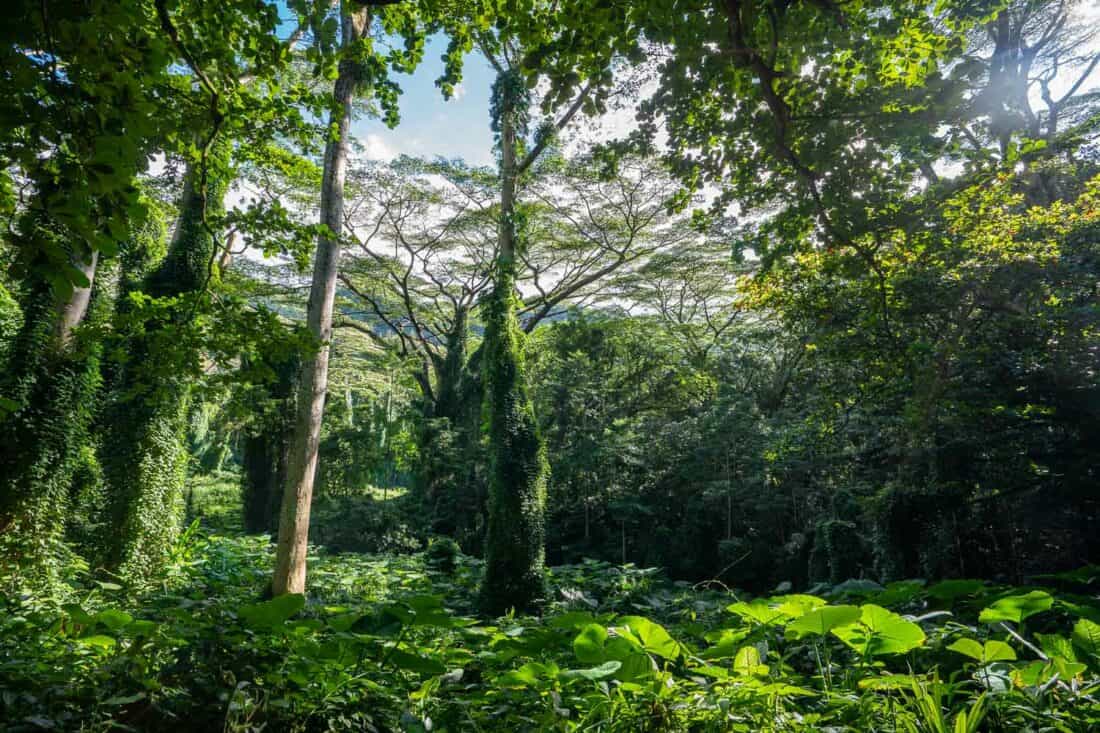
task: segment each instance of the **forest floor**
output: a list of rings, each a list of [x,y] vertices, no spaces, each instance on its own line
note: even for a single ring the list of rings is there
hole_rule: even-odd
[[[592,561],[550,569],[544,614],[479,620],[474,607],[480,562],[440,551],[386,556],[317,553],[310,563],[310,595],[261,601],[273,562],[269,538],[239,535],[232,486],[214,481],[197,487],[191,509],[204,518],[184,536],[163,579],[135,596],[118,585],[75,573],[66,598],[9,597],[0,624],[0,717],[7,731],[56,729],[73,730],[664,731],[861,731],[1096,730],[1100,723],[1100,607],[1095,593],[1098,567],[1041,579],[1041,585],[1013,589],[976,580],[904,581],[884,586],[857,580],[804,593],[755,598],[715,585],[697,586],[665,580],[659,571]]]

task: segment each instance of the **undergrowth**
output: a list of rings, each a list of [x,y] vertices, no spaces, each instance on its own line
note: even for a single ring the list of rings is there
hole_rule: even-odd
[[[655,570],[590,562],[550,569],[544,615],[485,620],[474,617],[481,564],[437,543],[429,555],[317,554],[311,561],[311,595],[261,601],[273,561],[268,539],[209,535],[195,525],[177,545],[169,570],[158,583],[137,594],[78,573],[63,598],[6,597],[0,623],[0,715],[6,730],[461,731],[1088,731],[1100,724],[1100,605],[1090,591],[1100,569],[1041,579],[1042,587],[1008,588],[968,580],[896,582],[884,588],[863,580],[798,593],[751,599],[730,591],[668,582]]]

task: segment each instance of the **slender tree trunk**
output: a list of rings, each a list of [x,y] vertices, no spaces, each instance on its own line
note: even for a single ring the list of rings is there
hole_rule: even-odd
[[[327,385],[329,348],[340,251],[339,238],[343,228],[343,193],[349,146],[350,127],[357,75],[357,64],[350,58],[343,58],[340,63],[334,90],[334,105],[331,122],[336,122],[337,134],[328,141],[325,152],[319,220],[329,229],[332,236],[319,236],[308,307],[307,326],[319,343],[319,350],[304,362],[300,377],[297,411],[288,464],[287,483],[282,502],[275,570],[272,589],[275,595],[305,592],[309,519]],[[364,37],[369,30],[370,14],[368,7],[352,4],[342,10],[342,45],[345,51]]]
[[[485,573],[481,590],[481,610],[497,616],[511,609],[530,610],[544,594],[543,568],[545,555],[545,500],[549,467],[525,381],[522,353],[522,331],[518,324],[514,294],[517,240],[515,203],[518,172],[516,156],[516,91],[518,79],[498,79],[501,94],[500,125],[501,174],[502,184],[498,258],[494,288],[490,301],[485,340],[485,396],[489,412],[490,491]]]

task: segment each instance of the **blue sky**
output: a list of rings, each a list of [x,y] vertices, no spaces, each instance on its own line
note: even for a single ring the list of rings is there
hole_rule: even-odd
[[[388,159],[396,155],[407,154],[430,158],[438,156],[463,159],[474,164],[494,164],[492,137],[489,127],[489,98],[493,75],[491,67],[478,53],[472,53],[466,60],[462,82],[454,98],[446,102],[434,82],[442,73],[447,40],[441,33],[427,41],[423,62],[412,75],[395,74],[391,77],[403,90],[400,101],[401,122],[396,129],[390,130],[379,120],[362,117],[354,122],[352,131],[359,145],[364,146],[366,157]],[[281,17],[280,35],[289,35],[296,26],[294,14],[288,10],[284,0],[274,0]]]
[[[424,60],[413,75],[396,75],[392,77],[403,89],[400,104],[401,123],[392,131],[381,122],[373,119],[358,119],[353,126],[353,133],[366,149],[366,156],[374,158],[388,158],[402,153],[431,158],[437,156],[462,158],[473,164],[493,164],[492,136],[489,126],[489,98],[494,71],[479,54],[472,54],[467,58],[462,82],[457,91],[456,97],[446,102],[434,82],[443,72],[442,58],[447,46],[445,37],[437,36],[427,42]]]

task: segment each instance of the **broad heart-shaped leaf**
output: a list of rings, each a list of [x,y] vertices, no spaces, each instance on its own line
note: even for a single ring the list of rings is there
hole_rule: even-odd
[[[1100,625],[1088,619],[1083,618],[1078,620],[1073,629],[1072,637],[1074,645],[1090,659],[1094,668],[1100,665]]]
[[[1017,658],[1014,649],[1003,641],[991,640],[985,642],[984,646],[975,640],[963,637],[946,648],[970,657],[982,664],[998,661],[1013,661]]]
[[[133,621],[133,617],[129,614],[119,610],[113,609],[105,609],[96,613],[91,620],[95,623],[101,624],[111,630],[115,631],[129,624]]]
[[[608,659],[621,662],[622,666],[614,676],[621,681],[633,681],[651,676],[655,670],[655,665],[651,656],[640,650],[637,644],[620,635],[609,639],[605,647],[605,652]]]
[[[303,594],[285,594],[264,602],[244,606],[238,610],[238,616],[245,621],[247,625],[258,628],[270,628],[283,623],[304,607],[305,603],[305,598]]]
[[[645,651],[670,660],[680,657],[681,649],[679,643],[674,640],[662,626],[644,617],[638,616],[626,616],[618,619],[620,625],[628,627],[640,641]]]
[[[783,622],[790,618],[788,614],[765,599],[756,599],[751,603],[737,602],[728,606],[726,610],[731,612],[748,621],[752,621],[762,625],[775,625]]]
[[[573,644],[574,653],[579,662],[591,664],[598,664],[607,660],[604,647],[608,637],[607,631],[603,626],[596,624],[587,624],[574,639]]]
[[[832,633],[861,654],[874,656],[905,653],[922,645],[926,637],[920,626],[882,607],[872,604],[866,604],[861,607],[861,618],[857,623],[832,629]]]
[[[777,610],[784,614],[787,618],[798,618],[816,609],[826,605],[826,601],[813,595],[799,594],[792,594],[790,595],[772,597],[771,602],[779,604]]]
[[[591,668],[566,670],[560,673],[560,677],[567,679],[579,678],[593,681],[610,677],[622,667],[622,663],[616,660],[612,660]]]
[[[980,662],[983,660],[983,648],[980,642],[967,638],[963,638],[956,641],[946,648],[957,652]]]
[[[857,606],[843,605],[820,607],[796,619],[787,625],[785,634],[790,638],[801,638],[808,635],[824,635],[835,628],[851,624],[859,620],[861,616],[861,611]]]
[[[979,618],[979,622],[992,624],[1003,621],[1010,621],[1018,623],[1029,617],[1050,609],[1053,603],[1052,595],[1043,591],[1032,591],[1026,594],[1010,596],[1000,599],[981,611]]]

